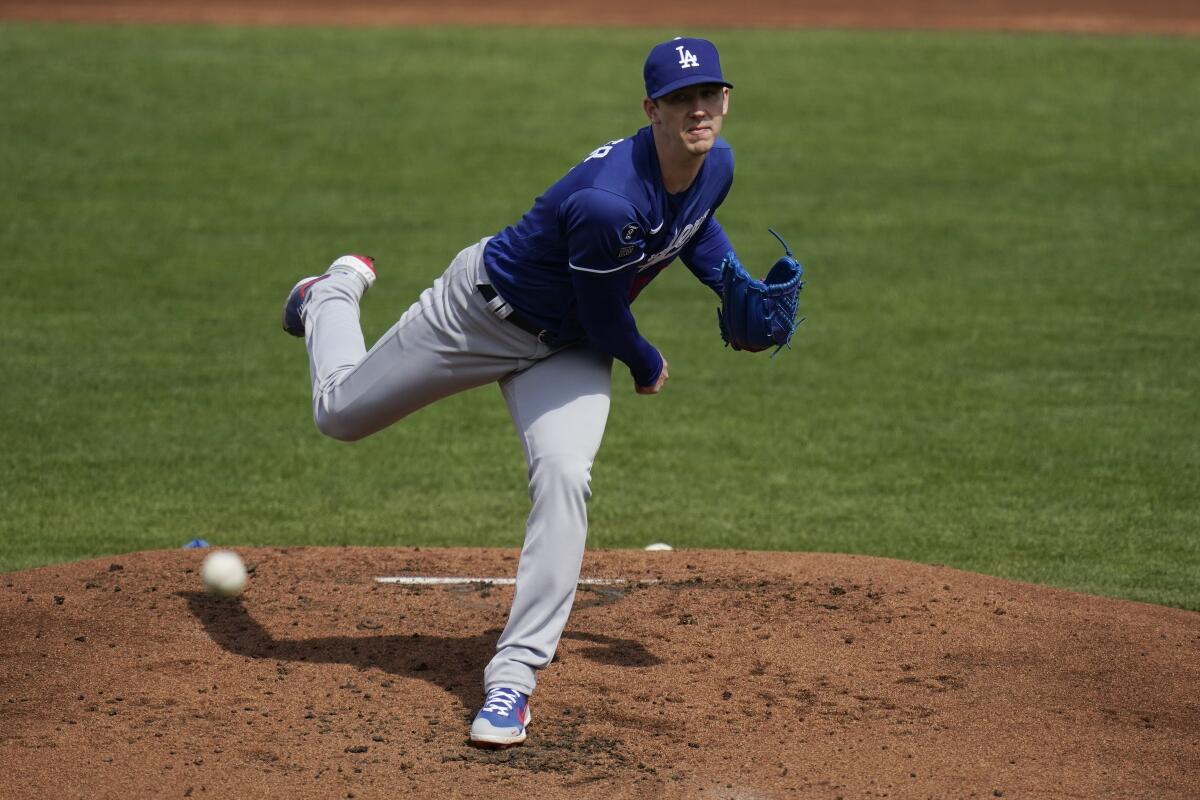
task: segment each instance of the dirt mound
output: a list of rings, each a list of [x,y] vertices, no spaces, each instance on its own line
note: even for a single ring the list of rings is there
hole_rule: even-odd
[[[619,581],[582,587],[556,662],[542,674],[528,743],[508,751],[481,751],[467,744],[467,725],[481,697],[481,673],[505,619],[512,587],[479,583],[443,586],[384,585],[376,575],[506,577],[515,574],[516,551],[304,548],[242,550],[255,571],[240,600],[218,600],[203,593],[197,574],[203,551],[151,552],[0,575],[0,797],[392,797],[474,797],[499,789],[517,797],[1113,797],[1194,798],[1200,794],[1200,613],[1081,595],[911,563],[861,557],[778,553],[597,551],[587,557],[583,576]]]

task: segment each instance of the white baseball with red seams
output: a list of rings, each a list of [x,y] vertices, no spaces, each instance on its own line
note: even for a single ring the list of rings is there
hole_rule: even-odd
[[[205,558],[201,570],[201,577],[208,591],[221,597],[232,597],[238,595],[244,588],[247,581],[247,571],[242,560],[236,553],[226,550],[218,550],[211,553]]]

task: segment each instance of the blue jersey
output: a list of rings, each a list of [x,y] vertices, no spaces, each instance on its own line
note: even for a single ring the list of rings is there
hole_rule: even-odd
[[[650,384],[662,365],[656,351],[637,335],[628,306],[640,291],[678,256],[707,285],[720,292],[720,263],[732,247],[714,215],[730,189],[733,173],[733,150],[718,138],[689,188],[677,194],[669,194],[663,184],[651,130],[647,126],[631,137],[611,142],[597,149],[536,199],[533,206],[517,223],[499,232],[487,245],[484,256],[487,273],[496,291],[513,307],[555,333],[561,342],[586,338],[626,362],[641,386]]]

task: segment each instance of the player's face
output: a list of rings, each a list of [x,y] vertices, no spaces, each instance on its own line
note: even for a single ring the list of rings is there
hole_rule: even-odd
[[[655,101],[646,100],[645,109],[650,120],[671,141],[676,141],[683,150],[692,155],[702,155],[711,150],[721,130],[723,119],[728,111],[729,89],[719,84],[698,84],[685,87],[667,94]]]

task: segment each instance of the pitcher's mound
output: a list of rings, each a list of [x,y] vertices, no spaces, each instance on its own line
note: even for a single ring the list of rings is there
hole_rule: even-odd
[[[254,572],[242,598],[224,601],[204,595],[197,572],[205,551],[152,552],[0,575],[0,797],[315,798],[479,797],[558,798],[668,797],[741,798],[981,797],[1194,798],[1200,795],[1200,614],[1082,595],[899,561],[832,555],[695,551],[588,553],[582,585],[556,661],[542,673],[527,743],[504,752],[474,749],[466,731],[481,697],[481,675],[504,623],[513,587],[488,583],[380,584],[376,576],[511,578],[517,567],[513,550],[241,549]]]

